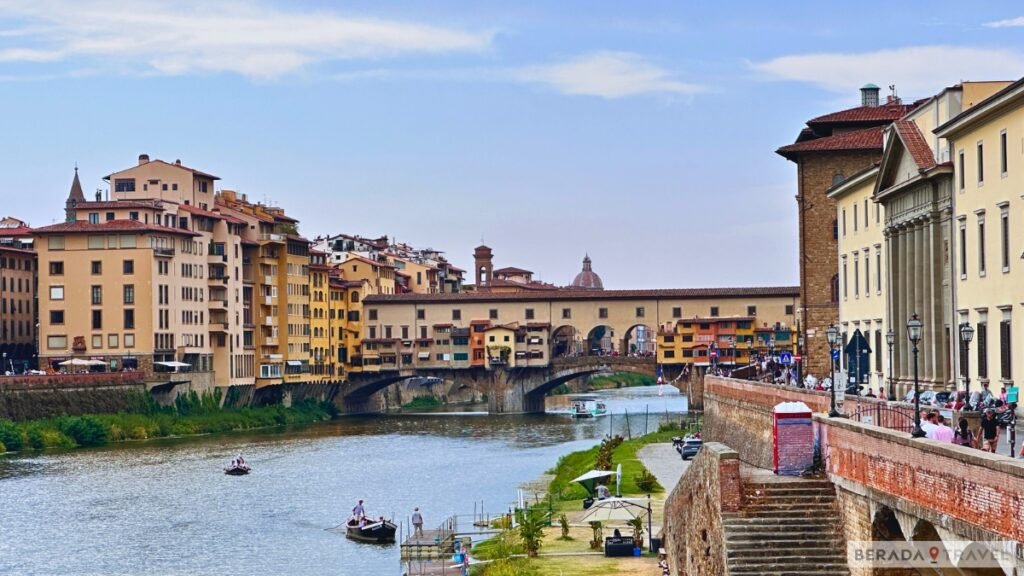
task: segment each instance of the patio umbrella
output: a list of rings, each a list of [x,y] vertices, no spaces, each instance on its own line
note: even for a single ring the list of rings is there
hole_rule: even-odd
[[[593,521],[612,522],[625,522],[644,515],[648,512],[646,499],[611,498],[596,502],[579,517],[578,522],[582,524]]]
[[[572,482],[576,482],[580,484],[592,495],[594,494],[595,487],[599,482],[602,479],[608,478],[616,474],[613,471],[592,470],[572,480]]]
[[[59,363],[58,365],[63,366],[91,366],[93,361],[89,360],[74,358]]]

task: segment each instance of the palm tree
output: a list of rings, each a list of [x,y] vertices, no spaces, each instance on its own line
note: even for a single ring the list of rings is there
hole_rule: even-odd
[[[541,546],[541,542],[544,535],[543,530],[545,523],[543,516],[535,511],[519,511],[517,520],[519,525],[519,535],[528,556],[532,557],[536,557]]]

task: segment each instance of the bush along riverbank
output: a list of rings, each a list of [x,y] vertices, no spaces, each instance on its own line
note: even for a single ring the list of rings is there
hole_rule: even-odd
[[[564,455],[548,473],[554,475],[548,486],[548,498],[527,510],[518,513],[517,526],[477,545],[473,551],[474,558],[488,562],[474,567],[473,576],[589,576],[603,574],[649,574],[656,569],[656,559],[649,554],[641,558],[606,558],[600,552],[603,541],[602,535],[610,536],[613,528],[619,528],[624,535],[646,534],[646,519],[636,527],[624,522],[607,525],[601,523],[580,525],[575,519],[582,513],[582,500],[588,496],[587,491],[572,480],[586,472],[596,469],[613,470],[622,465],[622,497],[645,498],[651,494],[657,516],[664,490],[638,458],[637,453],[642,447],[653,443],[668,442],[681,431],[677,425],[668,425],[656,432],[627,440],[621,437],[607,438],[593,448]],[[614,491],[614,480],[607,486]]]
[[[62,449],[99,446],[112,442],[195,435],[325,421],[337,416],[337,408],[331,403],[309,401],[286,407],[280,405],[235,409],[220,408],[220,397],[218,392],[198,396],[195,392],[179,396],[173,406],[162,407],[149,400],[140,402],[137,412],[80,416],[68,416],[22,422],[0,420],[0,453],[33,450]]]

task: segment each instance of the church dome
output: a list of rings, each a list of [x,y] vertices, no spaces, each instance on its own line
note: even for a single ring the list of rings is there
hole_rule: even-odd
[[[583,267],[581,272],[577,274],[570,286],[572,288],[592,290],[603,290],[603,284],[599,275],[592,270],[592,263],[588,254],[583,261]]]

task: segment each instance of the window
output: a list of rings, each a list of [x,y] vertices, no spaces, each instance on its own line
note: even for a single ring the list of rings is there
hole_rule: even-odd
[[[67,349],[67,336],[62,335],[58,336],[51,335],[47,337],[47,347],[50,349]]]
[[[89,213],[88,216],[88,222],[91,224],[99,224],[99,213]]]
[[[496,320],[498,319],[498,310],[496,309],[489,309],[489,319]]]
[[[789,305],[785,305],[784,315],[790,316],[794,315],[794,305],[790,304]]]
[[[979,322],[976,327],[977,353],[977,369],[979,379],[988,379],[987,346],[987,322]]]
[[[748,305],[747,308],[747,315],[750,316],[756,316],[757,312],[757,307],[754,305]]]
[[[960,258],[960,272],[961,278],[966,278],[967,274],[967,257],[966,234],[966,223],[961,219],[959,230]]]
[[[840,173],[836,173],[838,174],[834,174],[832,181],[832,186],[836,186],[844,181],[844,176]]]
[[[847,225],[846,212],[845,207],[842,211],[842,234],[845,238],[847,231]]]
[[[986,274],[985,253],[985,223],[983,217],[978,222],[978,243],[979,273],[982,277]]]
[[[841,272],[842,270],[842,296],[845,300],[848,296],[848,270],[846,257],[843,257]]]
[[[102,310],[93,310],[91,317],[91,325],[93,330],[102,329]]]
[[[526,310],[525,308],[525,319],[530,320],[536,319],[535,318],[534,311],[535,310],[531,308],[527,308]]]
[[[115,179],[115,192],[135,192],[135,179]]]
[[[879,329],[875,331],[875,340],[874,344],[875,358],[875,371],[881,373],[882,371],[882,331],[880,325]]]
[[[635,314],[637,318],[641,318],[645,316],[645,308],[643,307],[636,307],[635,312]]]
[[[859,278],[860,280],[859,271],[859,256],[855,254],[854,257],[854,293],[855,297],[859,297]]]
[[[123,285],[123,303],[127,305],[134,304],[134,285],[130,284]]]
[[[421,309],[417,309],[417,319],[420,320],[425,320],[425,310]]]
[[[97,349],[101,349],[103,346],[103,339],[102,335],[93,335],[91,339],[91,344],[92,348]]]
[[[1010,241],[1009,237],[1010,233],[1009,222],[1008,205],[1001,206],[1001,216],[1000,220],[1001,232],[1001,249],[1002,271],[1006,274],[1010,269]]]
[[[124,329],[135,329],[135,318],[134,309],[124,309],[123,312]]]
[[[375,309],[369,309],[367,312],[368,316],[367,317],[369,321],[375,321],[378,319],[377,310]]]
[[[92,275],[102,275],[102,261],[92,261],[90,267]]]
[[[869,223],[869,218],[868,199],[864,199],[864,212],[863,210],[864,217],[864,227],[868,229]]]
[[[64,300],[64,286],[50,286],[50,300]]]
[[[853,211],[853,230],[856,232],[858,229],[858,208],[856,204],[855,203],[852,207]]]
[[[124,334],[124,344],[126,348],[132,348],[135,344],[135,334]]]
[[[459,309],[453,309],[452,312],[452,320],[461,320],[461,310]]]
[[[868,297],[870,296],[870,289],[871,285],[870,280],[870,254],[868,250],[865,250],[865,264],[864,268],[865,288],[865,296]]]
[[[608,318],[608,310],[609,309],[601,307],[603,308],[599,308],[598,313],[599,311],[599,318],[604,319]]]
[[[49,316],[51,325],[63,325],[65,320],[64,314],[64,310],[51,310]]]
[[[1000,132],[1000,161],[1001,173],[1004,177],[1008,170],[1008,165],[1007,158],[1008,160],[1007,145],[1007,135],[1005,129]]]
[[[62,236],[50,236],[47,240],[47,245],[49,250],[64,250],[65,244],[65,238]]]
[[[107,348],[115,349],[119,347],[119,336],[116,334],[109,334],[107,338]]]
[[[711,306],[710,309],[710,315],[711,317],[715,317],[719,316],[719,307],[717,306]]]
[[[115,213],[113,212],[107,212],[105,215],[105,220],[107,221],[111,221],[115,219]]]
[[[881,286],[881,264],[882,256],[880,247],[876,247],[876,274],[875,278],[876,286],[876,292],[880,294],[882,289]]]
[[[675,351],[673,350],[668,350],[664,351],[664,358],[668,359],[669,358],[675,358]]]
[[[977,180],[979,185],[982,185],[984,182],[984,150],[982,142],[977,142]]]
[[[62,261],[55,261],[49,263],[49,269],[50,275],[57,276],[64,274],[64,266]]]
[[[392,331],[392,326],[390,325],[385,325],[384,328],[384,333],[383,337],[386,339],[391,339],[393,338]]]
[[[1011,320],[1005,319],[1000,322],[1000,339],[1001,361],[1001,379],[1008,380],[1012,379],[1012,360],[1011,337]]]
[[[123,260],[123,274],[130,275],[134,274],[134,260]]]
[[[409,327],[407,326],[401,326],[401,338],[406,341],[409,337]]]
[[[681,318],[682,314],[681,311],[681,307],[673,307],[672,310],[672,317],[675,318]]]
[[[565,319],[570,319],[571,317],[571,309],[569,308],[563,308],[562,311],[562,318]]]
[[[964,151],[960,150],[958,157],[959,179],[959,189],[962,190],[965,188],[965,158]]]
[[[94,285],[91,288],[91,301],[92,305],[102,305],[102,286]]]
[[[839,298],[839,275],[835,274],[832,278],[831,283],[831,302],[834,303],[838,302]]]
[[[454,352],[453,357],[454,361],[468,361],[469,359],[468,353],[464,352]]]
[[[839,235],[838,232],[838,220],[834,219],[832,224],[833,232],[833,240],[837,240]]]
[[[350,299],[352,303],[358,303],[359,301],[360,296],[358,292],[353,292]]]

